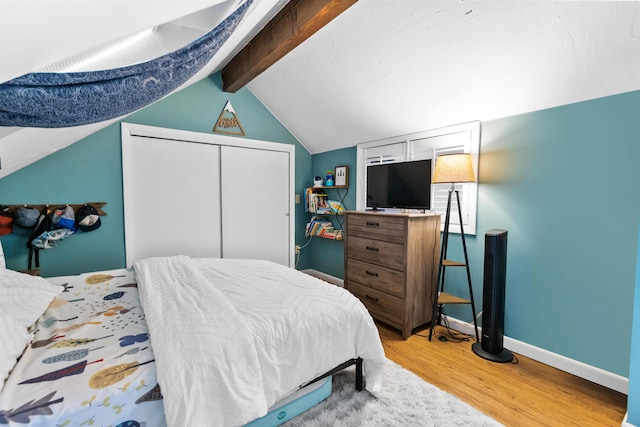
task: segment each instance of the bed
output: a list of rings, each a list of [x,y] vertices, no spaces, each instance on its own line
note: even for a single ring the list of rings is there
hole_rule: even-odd
[[[380,375],[385,359],[376,326],[364,306],[344,289],[279,264],[257,260],[193,258],[180,256],[144,259],[129,268],[46,279],[0,269],[1,324],[4,344],[0,353],[0,374],[7,376],[0,394],[0,425],[92,426],[256,426],[277,425],[323,399],[330,391],[331,373],[355,362],[364,372],[366,389],[374,394],[381,388]]]

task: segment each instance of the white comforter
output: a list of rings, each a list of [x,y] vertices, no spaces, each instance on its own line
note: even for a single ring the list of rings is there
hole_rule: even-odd
[[[158,381],[161,386],[168,426],[234,426],[241,425],[266,414],[269,406],[307,381],[352,358],[364,358],[366,388],[375,394],[380,386],[380,375],[385,358],[376,327],[365,307],[347,291],[287,267],[267,261],[216,259],[196,259],[181,257],[147,259],[135,264],[141,302],[145,312],[156,360]]]

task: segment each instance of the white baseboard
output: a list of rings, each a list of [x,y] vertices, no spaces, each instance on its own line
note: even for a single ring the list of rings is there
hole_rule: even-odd
[[[621,427],[636,427],[635,425],[630,423],[627,421],[628,417],[628,412],[626,412],[622,422]]]
[[[320,279],[337,286],[344,287],[344,282],[343,280],[328,274],[312,269],[299,270],[307,274]]]
[[[505,336],[503,341],[504,348],[527,357],[569,373],[624,394],[628,394],[628,378],[606,371],[601,369],[540,348],[512,338]],[[470,335],[475,336],[474,328],[473,324],[466,322],[447,316],[447,319],[451,328]]]
[[[504,348],[545,364],[569,373],[624,394],[628,394],[628,378],[618,375],[543,349],[515,339],[504,336]],[[475,336],[473,324],[459,320],[450,316],[446,316],[451,328],[469,335]],[[300,270],[305,273],[321,279],[338,286],[344,287],[344,281],[328,274],[312,269]],[[622,427],[636,427],[628,423]]]

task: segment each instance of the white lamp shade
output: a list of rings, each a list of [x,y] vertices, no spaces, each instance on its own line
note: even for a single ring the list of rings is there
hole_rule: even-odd
[[[435,168],[432,180],[432,183],[453,183],[476,182],[475,174],[474,174],[471,155],[468,153],[462,153],[460,154],[448,154],[437,156],[436,161]]]

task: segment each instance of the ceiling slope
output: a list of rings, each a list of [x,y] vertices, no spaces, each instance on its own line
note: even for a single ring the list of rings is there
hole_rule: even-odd
[[[0,69],[0,82],[4,82],[27,73],[32,72],[64,59],[74,56],[117,39],[145,30],[225,2],[221,0],[164,1],[159,8],[156,0],[141,0],[124,2],[120,0],[58,0],[48,1],[26,0],[1,0],[0,5],[0,50],[3,60]]]
[[[487,120],[640,89],[640,2],[576,1],[492,1],[360,0],[246,85],[311,153],[319,153],[368,141],[474,120]],[[235,7],[237,0],[166,1],[76,0],[1,0],[0,5],[0,54],[3,58],[0,82],[38,69],[139,30],[171,21],[184,34],[201,31],[189,14]],[[0,129],[0,178],[105,126],[111,122],[65,129]],[[256,0],[245,22],[205,69],[187,83],[192,83],[222,68],[286,4],[288,0]]]
[[[120,2],[102,1],[100,5],[110,4],[116,11],[96,19],[96,10],[83,7],[72,9],[58,20],[47,20],[44,24],[55,22],[55,26],[38,28],[41,34],[55,33],[49,40],[45,56],[31,55],[32,49],[42,48],[43,43],[32,46],[28,37],[19,49],[20,43],[2,45],[2,54],[17,59],[3,70],[2,81],[33,71],[59,72],[109,69],[146,61],[182,47],[211,29],[239,5],[241,0],[211,0],[187,2],[165,2],[172,7],[153,8],[153,4],[140,2],[127,9]],[[324,26],[358,0],[260,0],[255,2],[240,26],[207,66],[185,84],[183,88],[219,70],[235,56],[240,57],[227,70],[227,88],[235,91]],[[104,122],[64,129],[0,128],[0,156],[5,165],[0,171],[0,178],[64,147],[122,118],[122,117]],[[11,2],[3,9],[6,24],[13,22],[14,26],[3,26],[3,40],[8,40],[10,31],[17,31],[16,22],[21,22],[20,31],[25,31],[24,24],[29,22],[29,14],[33,9],[33,3],[26,1],[19,4]],[[139,12],[150,7],[151,13],[144,14],[146,19],[135,19]],[[96,23],[92,31],[85,34],[85,22]],[[79,33],[86,37],[69,37],[70,33]],[[117,18],[121,13],[126,17],[120,22]],[[74,21],[80,21],[81,25],[73,28]],[[117,54],[104,54],[112,52],[117,45]],[[118,28],[120,32],[102,31]],[[170,16],[175,17],[170,22],[164,22]],[[60,31],[60,25],[71,31]],[[121,36],[113,41],[115,34]],[[6,20],[11,15],[14,20]]]
[[[640,89],[640,2],[576,1],[487,1],[361,0],[316,34],[252,81],[247,86],[313,154],[369,141],[476,120],[488,120]]]
[[[255,38],[251,41],[222,69],[223,89],[228,92],[236,92],[254,78],[314,34],[356,2],[358,0],[291,0],[258,34]]]
[[[154,1],[125,2],[116,0],[89,0],[82,2],[59,0],[48,2],[26,1],[0,1],[0,54],[2,58],[12,58],[2,62],[2,81],[30,72],[62,63],[71,56],[83,56],[85,52],[96,50],[105,44],[154,26],[159,28],[137,45],[120,52],[116,55],[95,59],[72,69],[78,71],[111,68],[144,61],[182,47],[211,29],[239,4],[239,0],[178,1],[161,2],[162,8]],[[67,146],[122,118],[78,127],[53,129],[31,128],[0,128],[0,178]],[[286,4],[287,0],[260,0],[254,2],[241,24],[208,64],[178,90],[194,83],[220,70]],[[48,19],[41,18],[44,11]],[[26,37],[16,37],[17,33]]]

